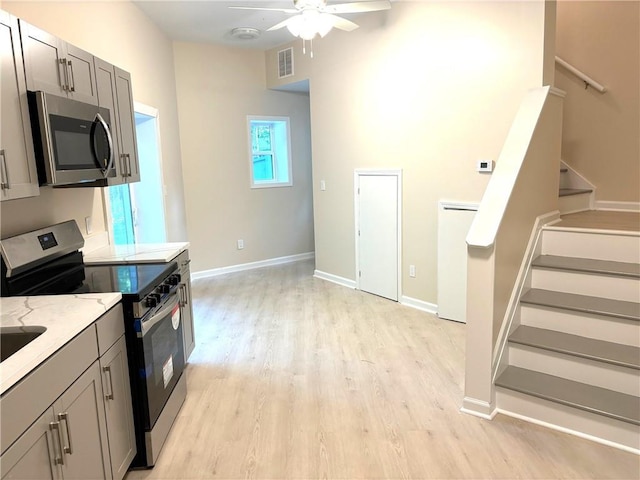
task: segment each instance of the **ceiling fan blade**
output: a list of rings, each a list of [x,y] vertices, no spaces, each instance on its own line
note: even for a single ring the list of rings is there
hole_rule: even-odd
[[[227,7],[231,9],[248,10],[269,11],[273,11],[287,13],[298,13],[299,11],[295,9],[275,8],[252,7],[234,6]]]
[[[289,24],[293,17],[289,18],[287,18],[287,19],[267,29],[267,31],[272,31],[280,29],[285,27]]]
[[[321,11],[327,13],[334,14],[357,13],[361,13],[386,10],[391,9],[391,3],[387,0],[376,0],[372,1],[368,1],[348,3],[329,5],[322,7]]]
[[[323,17],[330,19],[333,27],[341,30],[349,32],[359,28],[357,24],[347,19],[332,14],[326,13],[322,13]]]

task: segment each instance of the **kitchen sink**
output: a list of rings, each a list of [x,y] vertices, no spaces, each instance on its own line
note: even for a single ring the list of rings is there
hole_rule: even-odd
[[[46,328],[41,326],[27,326],[23,327],[0,327],[0,363],[34,340],[39,336],[46,331]]]

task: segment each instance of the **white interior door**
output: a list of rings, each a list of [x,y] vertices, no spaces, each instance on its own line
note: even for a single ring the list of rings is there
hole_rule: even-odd
[[[397,301],[399,288],[399,276],[398,272],[399,260],[399,174],[372,174],[356,173],[357,189],[356,193],[357,231],[357,245],[358,289]]]

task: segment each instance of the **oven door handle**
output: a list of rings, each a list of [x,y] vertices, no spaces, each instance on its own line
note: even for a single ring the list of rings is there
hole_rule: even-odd
[[[179,303],[179,297],[176,290],[172,295],[174,299],[165,301],[165,305],[148,319],[142,322],[141,323],[141,333],[143,337],[159,322],[163,319],[166,314],[171,312]]]

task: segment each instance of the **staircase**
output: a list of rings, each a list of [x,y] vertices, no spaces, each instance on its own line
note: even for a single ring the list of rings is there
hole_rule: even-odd
[[[594,188],[589,182],[563,162],[561,162],[559,192],[559,211],[564,214],[587,210],[593,208],[594,196]]]
[[[541,238],[540,253],[532,262],[527,283],[530,287],[520,298],[520,322],[510,333],[501,372],[496,379],[496,401],[499,411],[640,454],[640,235],[637,231],[619,232],[562,227],[558,226],[544,227]]]

